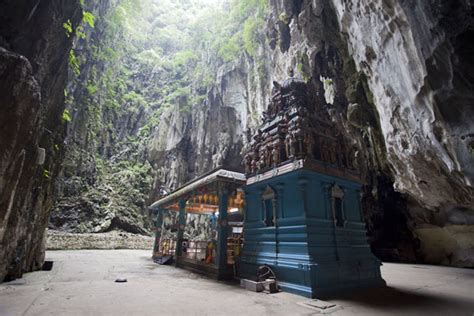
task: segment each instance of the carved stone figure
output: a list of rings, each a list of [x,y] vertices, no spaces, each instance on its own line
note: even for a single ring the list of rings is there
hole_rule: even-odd
[[[265,146],[265,166],[268,167],[272,166],[272,147],[270,143]]]
[[[331,143],[329,147],[330,161],[332,164],[336,164],[337,162],[336,148],[336,144],[335,143]]]
[[[245,173],[248,174],[252,173],[252,159],[253,157],[252,152],[247,152],[249,153],[245,154],[244,159]]]
[[[306,153],[310,158],[314,158],[314,150],[315,140],[313,134],[314,133],[309,132],[307,133],[306,134],[305,141]]]
[[[320,142],[319,144],[321,156],[321,160],[325,162],[330,162],[330,155],[328,146],[327,141],[325,137],[320,137]]]
[[[297,141],[294,132],[291,132],[290,135],[289,143],[290,153],[290,157],[295,157],[297,152]]]
[[[279,164],[281,161],[281,155],[282,147],[281,140],[277,139],[273,144],[272,157],[273,155],[273,164],[274,166]]]
[[[291,159],[292,158],[291,151],[291,134],[289,132],[286,134],[285,141],[285,150],[287,158],[287,159]]]
[[[251,166],[250,171],[251,169],[251,174],[252,174],[256,173],[258,169],[257,166],[257,160],[255,156],[254,156],[252,160],[251,161]]]

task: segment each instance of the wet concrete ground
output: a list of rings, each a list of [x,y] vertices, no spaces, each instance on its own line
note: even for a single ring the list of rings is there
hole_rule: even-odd
[[[303,297],[281,292],[276,294],[253,293],[242,289],[238,286],[214,281],[172,266],[161,266],[153,263],[150,258],[150,251],[136,250],[84,250],[80,251],[47,251],[47,259],[55,261],[53,270],[29,273],[22,279],[0,285],[0,315],[309,315],[321,313],[320,309],[303,306],[312,301]],[[381,271],[389,287],[382,289],[357,292],[327,300],[337,306],[324,311],[336,315],[474,315],[474,270],[420,265],[385,263]],[[128,283],[114,283],[116,277],[127,277]]]

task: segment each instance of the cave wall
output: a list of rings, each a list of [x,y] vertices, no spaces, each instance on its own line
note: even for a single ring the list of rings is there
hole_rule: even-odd
[[[365,74],[377,111],[386,149],[387,160],[396,190],[409,196],[409,209],[413,234],[419,239],[423,260],[427,262],[467,266],[473,266],[474,250],[474,213],[473,168],[474,164],[473,145],[474,118],[472,69],[474,64],[473,53],[473,9],[470,1],[436,1],[432,0],[411,3],[402,1],[359,1],[355,4],[344,1],[333,1],[340,27],[359,71]]]
[[[71,39],[66,36],[62,24],[68,20],[75,24],[81,20],[82,12],[79,1],[62,0],[40,1],[21,0],[19,1],[3,1],[0,5],[0,94],[2,99],[0,107],[0,146],[1,150],[0,163],[0,281],[21,277],[22,273],[40,268],[44,258],[44,234],[48,221],[54,188],[53,182],[61,167],[62,152],[61,148],[64,135],[64,125],[61,118],[64,108],[64,90],[67,76],[68,54],[71,47]]]
[[[157,79],[158,75],[151,69],[141,72],[133,58],[137,53],[132,42],[122,33],[121,24],[116,23],[120,3],[129,3],[125,1],[95,0],[85,0],[83,9],[94,16],[94,26],[83,24],[84,36],[76,39],[72,48],[79,63],[78,72],[69,72],[67,88],[66,107],[71,116],[66,132],[64,161],[62,170],[56,181],[57,190],[48,229],[72,233],[98,233],[116,230],[139,234],[149,235],[151,226],[145,203],[153,177],[145,157],[147,147],[141,144],[146,141],[146,137],[141,135],[139,130],[147,123],[146,118],[151,116],[149,109],[142,105],[137,105],[123,98],[123,94],[139,92],[152,83],[158,85]],[[114,86],[109,82],[127,82],[122,87]],[[134,75],[124,75],[120,72],[125,68]],[[116,103],[110,107],[111,100]]]
[[[206,100],[201,104],[194,105],[191,111],[185,112],[179,110],[179,103],[165,110],[149,144],[149,154],[148,158],[158,173],[154,191],[151,200],[157,197],[153,195],[160,188],[168,192],[188,181],[213,169],[223,166],[234,169],[242,170],[241,157],[241,151],[245,141],[244,133],[247,128],[255,126],[263,109],[270,88],[262,84],[256,69],[252,60],[241,58],[233,64],[224,66],[220,69],[216,80],[218,84],[209,90]],[[253,73],[253,78],[248,74]]]

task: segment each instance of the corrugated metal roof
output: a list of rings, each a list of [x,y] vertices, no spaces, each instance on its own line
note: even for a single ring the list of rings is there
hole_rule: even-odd
[[[236,183],[242,185],[244,185],[246,181],[245,175],[241,173],[224,169],[218,169],[218,170],[202,176],[191,181],[174,191],[157,201],[150,205],[148,209],[156,209],[161,206],[177,201],[180,197],[201,187],[217,181],[220,181]]]

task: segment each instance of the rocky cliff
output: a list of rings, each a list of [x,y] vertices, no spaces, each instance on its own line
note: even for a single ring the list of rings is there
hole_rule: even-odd
[[[130,96],[135,92],[129,91],[144,82],[143,78],[131,81],[129,86],[123,87],[123,69],[113,63],[132,63],[122,59],[128,56],[128,48],[124,48],[124,35],[114,19],[118,19],[121,7],[119,1],[84,1],[84,8],[93,18],[93,23],[84,26],[82,35],[76,38],[73,49],[77,62],[75,71],[70,71],[66,91],[66,108],[71,118],[66,132],[64,164],[56,184],[58,189],[55,203],[50,218],[50,228],[75,233],[95,233],[120,230],[141,234],[149,234],[149,223],[146,215],[145,200],[150,188],[152,176],[144,155],[144,147],[136,140],[138,128],[144,125],[144,107]],[[124,94],[128,96],[127,100],[120,99]]]
[[[61,118],[64,109],[63,94],[67,77],[68,55],[72,40],[65,35],[62,24],[69,19],[73,25],[79,23],[82,13],[79,1],[21,1],[3,1],[0,6],[0,94],[2,99],[0,110],[0,146],[1,150],[0,163],[0,281],[20,277],[23,272],[30,271],[41,267],[44,255],[44,234],[54,196],[53,182],[61,167],[62,150],[65,128]]]
[[[421,253],[427,262],[472,266],[474,255],[474,218],[473,169],[474,164],[472,119],[474,115],[472,86],[473,82],[472,69],[474,65],[473,52],[473,10],[471,1],[421,1],[414,3],[399,1],[360,1],[356,3],[334,1],[338,22],[358,70],[365,75],[379,116],[379,122],[386,149],[387,163],[397,191],[407,194],[412,201],[409,205],[412,230],[421,243]]]

